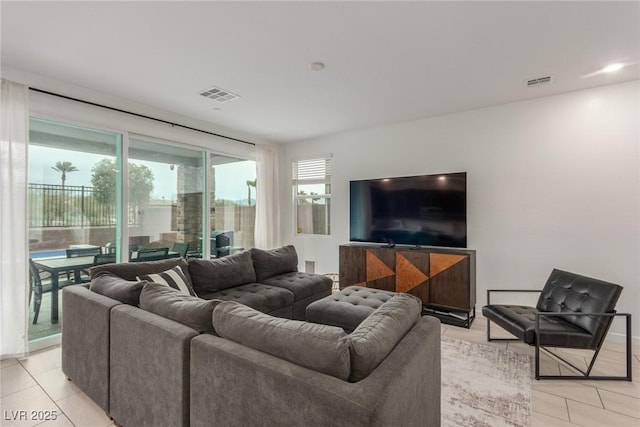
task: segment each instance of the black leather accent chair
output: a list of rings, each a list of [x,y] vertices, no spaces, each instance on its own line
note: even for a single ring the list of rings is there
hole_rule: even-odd
[[[542,290],[487,290],[487,305],[481,309],[487,320],[487,341],[506,340],[491,338],[490,325],[493,322],[515,336],[519,340],[535,347],[535,379],[608,379],[632,380],[631,327],[631,315],[627,313],[616,313],[615,307],[623,288],[615,284],[565,271],[554,269]],[[613,319],[618,316],[626,317],[626,376],[591,376],[591,371]],[[516,305],[507,305],[491,304],[490,300],[491,294],[497,292],[541,292],[536,307]],[[563,376],[540,375],[540,348],[581,373],[583,375]],[[550,350],[549,347],[585,349],[593,350],[594,354],[586,371],[575,366]]]

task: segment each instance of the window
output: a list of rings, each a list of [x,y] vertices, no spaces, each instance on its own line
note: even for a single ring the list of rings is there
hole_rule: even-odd
[[[321,235],[330,235],[330,229],[331,168],[331,156],[293,161],[293,175],[292,179],[296,217],[296,234]]]

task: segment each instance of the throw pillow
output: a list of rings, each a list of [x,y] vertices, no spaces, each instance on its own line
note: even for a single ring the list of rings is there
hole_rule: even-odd
[[[213,324],[216,332],[219,336],[315,371],[336,377],[346,381],[350,373],[349,337],[341,328],[281,318],[273,317],[233,301],[220,302],[215,309],[213,315]]]
[[[90,290],[126,304],[137,306],[139,303],[139,299],[142,288],[147,282],[143,280],[137,281],[129,281],[110,273],[104,273],[99,276],[91,280],[89,287]]]
[[[146,274],[163,272],[176,266],[180,266],[187,280],[191,282],[189,275],[186,261],[182,258],[173,258],[163,260],[139,262],[133,262],[101,265],[95,266],[90,268],[91,277],[94,278],[103,273],[110,273],[128,280],[135,280],[137,276]]]
[[[367,377],[388,355],[402,338],[420,318],[422,307],[421,301],[413,295],[402,293],[394,296],[383,304],[360,324],[350,335],[351,341],[351,372],[350,381],[357,382]]]
[[[183,273],[181,267],[177,266],[173,268],[159,273],[147,274],[141,275],[136,278],[139,280],[143,280],[163,284],[180,291],[181,292],[192,296],[196,295],[191,285]]]
[[[218,300],[204,300],[197,297],[185,294],[180,291],[163,284],[150,282],[145,284],[140,295],[140,308],[150,312],[186,325],[202,333],[213,333],[214,331],[211,320],[214,308],[222,301]]]
[[[257,281],[260,281],[285,273],[298,271],[298,258],[294,245],[289,245],[283,247],[270,250],[264,250],[253,248],[250,250]]]
[[[251,258],[251,254],[246,251],[220,258],[208,260],[200,259],[190,259],[188,263],[188,268],[193,282],[193,286],[197,293],[215,292],[237,286],[255,282],[256,278]]]

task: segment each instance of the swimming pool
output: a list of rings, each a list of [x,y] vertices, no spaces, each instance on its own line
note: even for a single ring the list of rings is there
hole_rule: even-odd
[[[43,258],[66,257],[66,250],[64,249],[56,249],[58,250],[54,250],[38,251],[30,252],[30,258],[34,259]]]

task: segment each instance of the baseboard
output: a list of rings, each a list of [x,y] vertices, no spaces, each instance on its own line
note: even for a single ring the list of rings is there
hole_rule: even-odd
[[[618,343],[625,343],[626,339],[625,335],[621,333],[617,333],[609,332],[607,335],[606,340],[611,342]],[[635,346],[640,346],[640,336],[632,336],[632,345]]]

